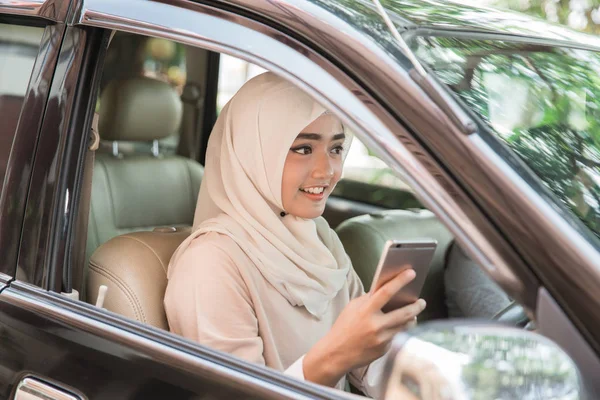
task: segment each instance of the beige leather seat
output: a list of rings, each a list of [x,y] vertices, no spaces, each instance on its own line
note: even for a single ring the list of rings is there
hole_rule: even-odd
[[[90,259],[87,280],[87,302],[95,305],[100,285],[106,285],[108,289],[103,307],[108,310],[124,316],[165,330],[169,329],[163,305],[163,299],[167,284],[167,269],[169,261],[173,253],[184,239],[190,234],[190,228],[156,228],[160,231],[148,232],[137,232],[120,235],[101,245],[93,254]]]
[[[150,230],[158,226],[192,226],[196,202],[203,173],[203,166],[185,157],[151,154],[151,142],[168,137],[178,132],[182,114],[182,104],[176,92],[169,84],[149,78],[141,77],[131,79],[113,81],[107,85],[100,98],[99,122],[98,128],[104,147],[108,147],[108,152],[97,152],[93,174],[86,257],[86,261],[98,246],[116,236],[133,231]],[[119,153],[111,153],[111,144],[118,144]],[[122,150],[127,146],[135,150],[128,153]]]
[[[390,239],[413,239],[432,238],[438,243],[421,296],[427,301],[427,307],[419,317],[420,321],[447,317],[447,310],[445,301],[444,278],[444,270],[446,253],[453,239],[451,234],[432,212],[425,210],[391,210],[375,214],[358,216],[347,220],[341,224],[336,230],[350,258],[357,273],[365,286],[365,290],[369,290],[377,265],[386,241]]]

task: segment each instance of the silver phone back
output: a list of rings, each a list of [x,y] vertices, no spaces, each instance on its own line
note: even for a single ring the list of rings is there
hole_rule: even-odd
[[[402,307],[416,301],[419,297],[428,273],[429,267],[437,245],[436,241],[430,240],[409,242],[393,241],[386,245],[387,250],[382,256],[371,288],[377,289],[388,281],[392,279],[405,269],[411,268],[415,270],[416,276],[410,283],[399,291],[382,309],[383,312],[388,312]]]

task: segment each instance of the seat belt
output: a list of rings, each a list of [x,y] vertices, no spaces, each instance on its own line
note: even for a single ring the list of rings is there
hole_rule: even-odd
[[[72,293],[62,293],[62,294],[75,300],[79,300],[81,290],[81,298],[85,298],[83,281],[84,277],[84,270],[87,270],[87,260],[85,260],[86,251],[87,231],[89,218],[92,186],[92,181],[95,157],[96,150],[99,148],[100,138],[98,131],[98,125],[99,113],[94,113],[88,141],[88,148],[85,156],[83,174],[81,182],[81,188],[78,213],[76,221],[75,230],[76,237],[74,245],[73,257],[71,259],[72,285]]]

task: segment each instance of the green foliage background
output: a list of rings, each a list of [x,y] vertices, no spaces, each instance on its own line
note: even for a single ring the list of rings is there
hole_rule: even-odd
[[[472,2],[473,5],[482,4],[495,6],[509,9],[544,18],[549,21],[562,24],[578,30],[593,34],[600,34],[600,0],[478,0]]]

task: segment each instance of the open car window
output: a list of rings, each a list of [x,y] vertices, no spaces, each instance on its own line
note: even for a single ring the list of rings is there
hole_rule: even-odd
[[[343,179],[339,182],[333,195],[346,199],[383,208],[395,209],[418,208],[422,207],[414,196],[412,188],[396,175],[388,165],[378,157],[364,144],[358,138],[354,136],[344,166]],[[248,80],[266,70],[256,65],[228,55],[220,55],[219,81],[217,99],[217,110],[220,111],[242,85]]]
[[[519,43],[485,40],[471,40],[443,37],[418,37],[411,43],[415,52],[435,73],[490,129],[494,136],[514,152],[541,180],[554,195],[554,200],[564,206],[596,235],[600,237],[600,54],[589,51]]]

